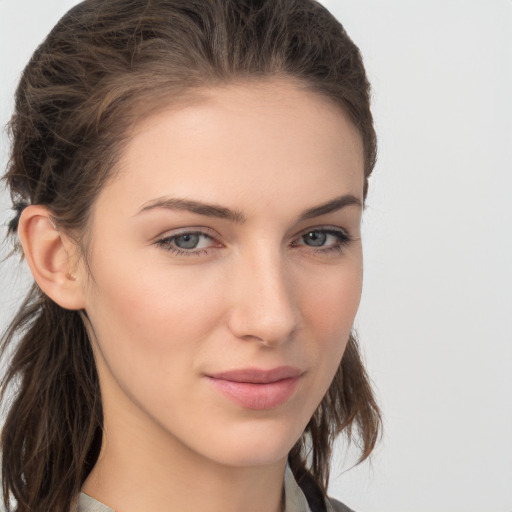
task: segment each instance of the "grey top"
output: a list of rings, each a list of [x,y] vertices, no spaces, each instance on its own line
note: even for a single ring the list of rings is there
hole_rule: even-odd
[[[311,512],[306,497],[296,482],[292,472],[289,467],[286,468],[284,485],[285,495],[285,512]],[[85,494],[86,493],[80,493],[76,512],[115,512],[113,509]],[[334,500],[327,501],[327,512],[351,512],[349,508]]]
[[[311,512],[306,497],[296,482],[294,477],[289,467],[287,466],[285,476],[285,512]],[[84,493],[80,493],[76,507],[74,508],[74,512],[115,512],[113,509],[89,496]],[[353,512],[352,510],[336,500],[330,499],[326,501],[326,508],[327,512]],[[0,503],[0,512],[5,512],[2,501]]]

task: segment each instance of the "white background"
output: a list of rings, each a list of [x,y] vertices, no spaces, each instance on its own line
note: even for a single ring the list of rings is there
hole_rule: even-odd
[[[359,512],[512,512],[512,0],[324,0],[362,50],[374,91],[374,111],[380,144],[379,159],[372,182],[364,222],[365,250],[365,283],[362,307],[356,323],[385,417],[385,436],[372,461],[346,472],[353,462],[351,451],[339,446],[332,469],[331,493]],[[63,12],[76,2],[68,0],[0,0],[0,124],[5,125],[12,109],[12,95],[20,71],[35,48]],[[20,286],[16,258],[0,265],[0,326],[4,325],[21,295],[11,289]],[[8,196],[0,194],[0,223],[10,218]],[[2,134],[0,153],[2,173],[7,162],[6,137]]]

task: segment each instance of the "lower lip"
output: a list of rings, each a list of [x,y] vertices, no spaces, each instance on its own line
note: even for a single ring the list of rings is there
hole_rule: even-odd
[[[300,377],[289,378],[269,383],[249,383],[232,381],[207,377],[211,384],[222,394],[235,402],[241,406],[248,409],[259,410],[273,409],[283,404],[289,400],[295,391],[298,385]]]

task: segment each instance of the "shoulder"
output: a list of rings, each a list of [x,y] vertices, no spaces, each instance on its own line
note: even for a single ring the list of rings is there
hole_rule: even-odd
[[[331,498],[326,498],[326,500],[327,512],[354,512],[354,511],[342,503],[335,499]]]

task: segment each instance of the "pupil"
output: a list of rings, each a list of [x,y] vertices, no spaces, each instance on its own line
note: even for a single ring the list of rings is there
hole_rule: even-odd
[[[303,239],[306,244],[312,246],[321,246],[325,244],[327,236],[327,234],[322,232],[316,231],[312,231],[303,236]]]
[[[175,243],[179,248],[186,249],[194,249],[198,245],[199,239],[199,234],[186,234],[180,236],[175,239]]]

